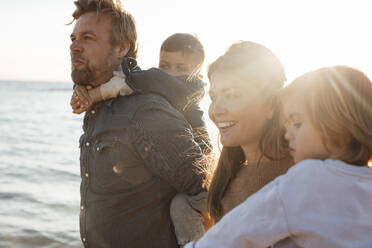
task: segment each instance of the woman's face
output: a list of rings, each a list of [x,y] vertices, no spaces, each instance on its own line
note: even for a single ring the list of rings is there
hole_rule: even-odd
[[[271,109],[266,106],[264,97],[253,81],[246,79],[241,79],[233,73],[215,72],[210,77],[211,84],[210,91],[211,104],[209,108],[209,115],[211,119],[219,129],[221,136],[221,141],[222,145],[227,147],[234,146],[258,145],[263,129],[265,122],[271,115]]]

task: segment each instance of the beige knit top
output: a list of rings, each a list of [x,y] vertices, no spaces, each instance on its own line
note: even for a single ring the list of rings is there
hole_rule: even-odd
[[[221,201],[223,212],[223,216],[232,209],[244,201],[245,199],[259,190],[264,186],[279,176],[286,173],[289,168],[294,164],[292,160],[286,160],[274,162],[267,159],[263,159],[259,165],[255,164],[242,165],[235,178],[233,178],[228,187]]]

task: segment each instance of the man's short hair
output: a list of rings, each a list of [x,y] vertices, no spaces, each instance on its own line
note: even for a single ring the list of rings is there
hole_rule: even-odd
[[[203,64],[205,57],[204,47],[202,45],[200,41],[196,35],[194,35],[186,33],[175,33],[167,38],[162,44],[161,47],[161,51],[174,52],[181,52],[184,54],[193,55],[199,64]]]
[[[137,38],[136,25],[133,16],[122,8],[120,0],[78,0],[73,3],[76,5],[76,9],[72,14],[74,21],[84,14],[90,12],[97,12],[97,14],[103,14],[111,18],[112,24],[112,28],[111,45],[123,45],[125,44],[130,46],[129,50],[125,57],[137,58],[138,45],[137,44]]]

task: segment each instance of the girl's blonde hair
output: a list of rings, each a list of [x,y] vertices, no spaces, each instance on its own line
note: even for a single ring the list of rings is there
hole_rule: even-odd
[[[304,101],[306,110],[309,115],[313,125],[321,134],[323,142],[327,149],[339,159],[350,164],[364,166],[372,162],[372,84],[368,77],[362,72],[356,69],[345,66],[334,66],[321,69],[307,73],[299,77],[283,90],[282,96],[284,100],[289,95],[295,95]]]

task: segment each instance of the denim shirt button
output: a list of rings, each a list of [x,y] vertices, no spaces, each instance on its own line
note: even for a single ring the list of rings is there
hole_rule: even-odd
[[[88,142],[86,142],[86,146],[89,147],[90,145],[90,143]]]
[[[147,145],[146,144],[144,148],[145,152],[148,152],[150,149],[151,148]]]

